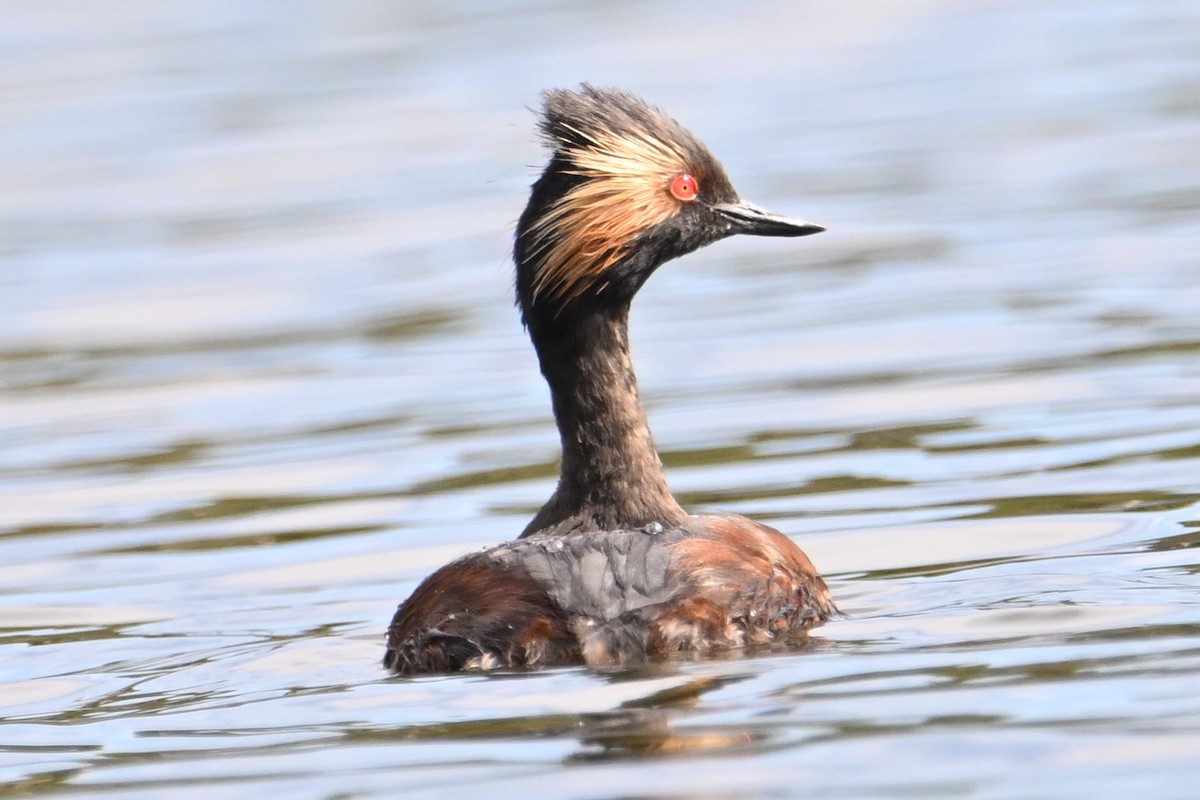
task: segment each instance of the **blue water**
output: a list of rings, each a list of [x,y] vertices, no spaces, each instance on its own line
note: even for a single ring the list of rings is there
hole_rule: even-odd
[[[166,3],[26,4],[9,9],[0,36],[0,795],[40,797],[748,797],[1193,798],[1200,773],[1200,425],[1200,9],[1180,2],[551,3]],[[795,536],[823,571],[847,617],[829,624],[800,652],[605,673],[570,668],[525,675],[389,678],[378,666],[387,619],[419,579],[454,555],[515,536],[553,487],[557,450],[546,390],[511,303],[510,232],[544,156],[533,131],[540,90],[585,81],[627,88],[668,109],[712,146],[747,199],[830,227],[803,241],[728,241],[663,268],[636,301],[632,334],[642,390],[673,488],[689,509],[744,512]]]

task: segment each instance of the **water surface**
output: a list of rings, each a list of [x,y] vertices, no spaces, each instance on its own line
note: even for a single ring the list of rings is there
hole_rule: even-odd
[[[1200,774],[1200,261],[1200,13],[1184,3],[862,3],[854,4],[538,3],[254,5],[179,1],[154,4],[30,4],[10,11],[0,41],[0,795],[52,797],[583,797],[1191,797]],[[541,154],[530,113],[542,88],[586,81],[627,87],[664,106],[711,144],[747,198],[830,227],[819,238],[726,242],[663,268],[637,300],[633,333],[644,398],[674,488],[689,509],[743,512],[795,536],[826,574],[846,614],[799,651],[615,672],[568,669],[521,675],[389,679],[377,665],[390,612],[426,573],[457,554],[514,536],[553,488],[557,451],[546,391],[510,302],[509,239]]]

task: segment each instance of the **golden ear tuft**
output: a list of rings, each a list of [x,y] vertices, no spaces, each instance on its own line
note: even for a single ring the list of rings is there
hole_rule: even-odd
[[[680,176],[688,177],[698,193],[699,183],[691,176],[685,152],[640,126],[619,133],[607,130],[592,131],[564,124],[571,138],[558,137],[556,151],[565,163],[564,173],[584,179],[555,201],[531,227],[532,245],[530,253],[539,264],[532,286],[534,296],[565,303],[577,298],[606,271],[618,262],[639,234],[667,220],[679,210],[681,202],[690,202],[675,189]]]

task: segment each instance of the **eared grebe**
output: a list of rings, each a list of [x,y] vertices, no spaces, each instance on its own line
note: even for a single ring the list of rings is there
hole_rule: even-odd
[[[517,302],[550,389],[562,444],[561,474],[556,491],[516,540],[462,557],[431,574],[399,608],[388,630],[385,666],[400,674],[581,664],[624,666],[684,653],[707,653],[798,637],[835,613],[827,588],[802,550],[778,530],[732,514],[688,515],[670,494],[639,397],[630,357],[627,324],[632,297],[663,262],[732,235],[801,236],[823,231],[820,226],[774,215],[740,200],[720,164],[698,140],[676,122],[629,94],[584,85],[580,91],[548,91],[540,127],[553,153],[517,225],[514,250]]]

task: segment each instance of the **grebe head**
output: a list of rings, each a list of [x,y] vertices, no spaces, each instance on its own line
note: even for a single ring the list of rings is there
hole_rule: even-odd
[[[517,269],[517,298],[527,327],[538,328],[573,315],[584,307],[628,305],[637,290],[660,264],[731,235],[802,236],[825,230],[821,226],[772,214],[740,199],[719,162],[700,141],[672,119],[626,92],[583,85],[580,91],[553,90],[546,93],[541,129],[553,156],[532,190],[530,201],[518,223],[514,253]]]

